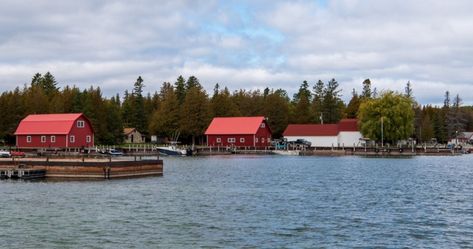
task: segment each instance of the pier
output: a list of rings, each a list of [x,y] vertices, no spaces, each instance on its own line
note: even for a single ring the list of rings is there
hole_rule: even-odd
[[[111,179],[137,177],[152,176],[163,176],[163,161],[158,159],[148,160],[126,160],[96,159],[62,158],[58,159],[42,158],[25,158],[20,160],[4,159],[0,160],[0,175],[1,179],[38,179],[42,178],[51,179]]]

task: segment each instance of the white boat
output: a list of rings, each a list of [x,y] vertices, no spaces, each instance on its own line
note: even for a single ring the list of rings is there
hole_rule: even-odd
[[[274,150],[273,153],[279,155],[291,156],[295,156],[299,155],[300,150]]]
[[[164,146],[155,148],[162,154],[167,155],[171,155],[184,156],[188,155],[188,150],[184,149],[180,149],[175,146],[171,145],[168,146]]]
[[[192,155],[192,150],[188,149],[178,148],[177,144],[179,143],[176,141],[171,141],[169,145],[167,146],[156,147],[156,148],[160,153],[164,155],[183,156]]]

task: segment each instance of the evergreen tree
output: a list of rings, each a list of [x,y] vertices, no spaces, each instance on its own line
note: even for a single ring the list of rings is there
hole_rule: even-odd
[[[223,117],[240,116],[240,113],[237,107],[233,102],[229,91],[227,87],[223,88],[225,89],[221,91],[219,91],[219,86],[217,83],[214,89],[214,94],[211,99],[210,102],[213,117]]]
[[[294,115],[292,119],[293,123],[303,124],[310,123],[312,118],[311,111],[310,106],[311,108],[311,93],[309,89],[309,86],[307,81],[303,81],[303,82],[300,87],[298,92],[294,95]]]
[[[461,99],[458,94],[454,97],[454,102],[451,108],[449,108],[446,117],[446,121],[447,131],[448,137],[452,139],[455,138],[464,131],[466,124],[466,120],[460,108],[461,104]]]
[[[338,83],[334,78],[328,82],[327,86],[324,90],[324,98],[322,104],[323,119],[324,123],[336,123],[343,117],[344,104],[340,97],[341,97],[340,92],[341,91],[338,87]]]
[[[131,125],[135,128],[142,133],[147,133],[147,125],[145,113],[144,98],[142,92],[143,94],[143,90],[144,84],[143,85],[143,80],[140,75],[134,84],[133,95],[132,110],[132,114]]]
[[[431,119],[430,114],[426,113],[425,113],[422,118],[420,133],[420,138],[421,142],[430,142],[430,141],[434,136],[434,128]]]
[[[371,82],[370,79],[365,79],[362,84],[363,84],[363,90],[361,96],[362,99],[370,99],[372,96],[371,86]]]
[[[39,83],[39,84],[43,89],[44,93],[50,98],[48,99],[52,99],[53,96],[58,93],[59,88],[57,87],[57,83],[53,75],[49,72],[47,72],[42,78]]]
[[[268,119],[267,121],[273,133],[273,137],[281,137],[283,133],[289,122],[289,99],[285,91],[281,89],[277,89],[279,90],[273,91],[274,90],[269,91],[267,96],[265,99],[264,114]]]
[[[149,130],[150,134],[166,137],[171,137],[179,133],[180,127],[180,113],[179,102],[177,94],[173,88],[170,83],[164,82],[161,88],[160,95],[161,102],[160,100],[159,108],[154,111],[151,118],[149,126]]]
[[[405,92],[406,97],[414,99],[413,98],[413,92],[412,87],[410,81],[409,81],[406,83]]]
[[[175,93],[178,99],[179,103],[180,104],[181,104],[185,101],[184,100],[186,93],[186,83],[184,78],[183,78],[181,74],[177,79],[177,80],[174,84],[175,89]]]
[[[322,123],[323,119],[323,107],[324,91],[325,87],[324,83],[320,80],[317,80],[319,81],[315,84],[313,88],[314,94],[312,105],[312,110],[313,116],[314,114],[313,121],[316,123]]]
[[[358,111],[361,101],[361,100],[354,88],[352,92],[352,97],[345,111],[347,119],[348,118],[357,118]]]
[[[190,76],[187,81],[186,84],[186,91],[188,91],[192,88],[197,87],[201,87],[199,80],[194,76]]]
[[[448,109],[449,107],[450,109],[450,95],[449,91],[446,91],[445,94],[444,105],[443,107]]]
[[[124,95],[124,97],[121,111],[122,115],[123,124],[125,128],[131,127],[133,126],[132,122],[133,108],[134,96],[127,91],[129,90],[125,90]]]
[[[181,114],[180,121],[180,128],[183,135],[191,136],[192,140],[192,144],[194,146],[196,137],[201,137],[204,133],[206,129],[210,122],[210,111],[207,94],[206,93],[199,84],[191,84],[187,91],[186,95],[180,114]]]

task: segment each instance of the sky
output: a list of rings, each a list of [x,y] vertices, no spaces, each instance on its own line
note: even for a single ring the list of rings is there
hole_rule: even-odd
[[[345,102],[351,98],[352,88],[361,93],[363,79],[369,78],[378,91],[389,90],[403,91],[407,81],[411,81],[415,99],[422,104],[442,104],[446,90],[453,96],[459,94],[465,104],[473,104],[473,14],[473,2],[469,0],[423,0],[403,1],[381,0],[327,0],[297,1],[257,0],[249,1],[182,0],[164,1],[155,0],[115,1],[84,0],[78,1],[0,0],[0,91],[6,91],[30,83],[33,74],[51,72],[60,86],[75,85],[81,88],[100,86],[106,97],[132,89],[138,75],[144,79],[145,92],[157,92],[164,81],[174,83],[179,74],[187,78],[193,74],[210,94],[216,82],[232,90],[245,89],[283,88],[292,96],[305,79],[313,86],[318,79],[326,82],[333,78],[338,80]]]

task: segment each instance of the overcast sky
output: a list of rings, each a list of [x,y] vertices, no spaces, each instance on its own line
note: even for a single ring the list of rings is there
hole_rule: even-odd
[[[231,89],[284,88],[292,95],[305,79],[312,85],[320,79],[326,82],[333,77],[339,81],[345,101],[350,98],[352,89],[361,90],[361,82],[368,77],[378,90],[387,89],[402,91],[408,79],[412,82],[415,98],[422,104],[438,104],[443,102],[444,94],[447,89],[453,95],[459,93],[465,104],[473,104],[473,1],[467,0],[446,1],[442,0],[395,1],[389,0],[279,1],[270,0],[250,1],[173,0],[111,1],[87,0],[76,1],[0,0],[0,85],[2,92],[29,83],[36,72],[44,73],[50,70],[61,86],[74,84],[79,87],[100,86],[107,97],[130,89],[138,76],[143,76],[146,91],[155,92],[164,81],[174,82],[180,74],[186,78],[194,74],[209,92],[216,83]]]

